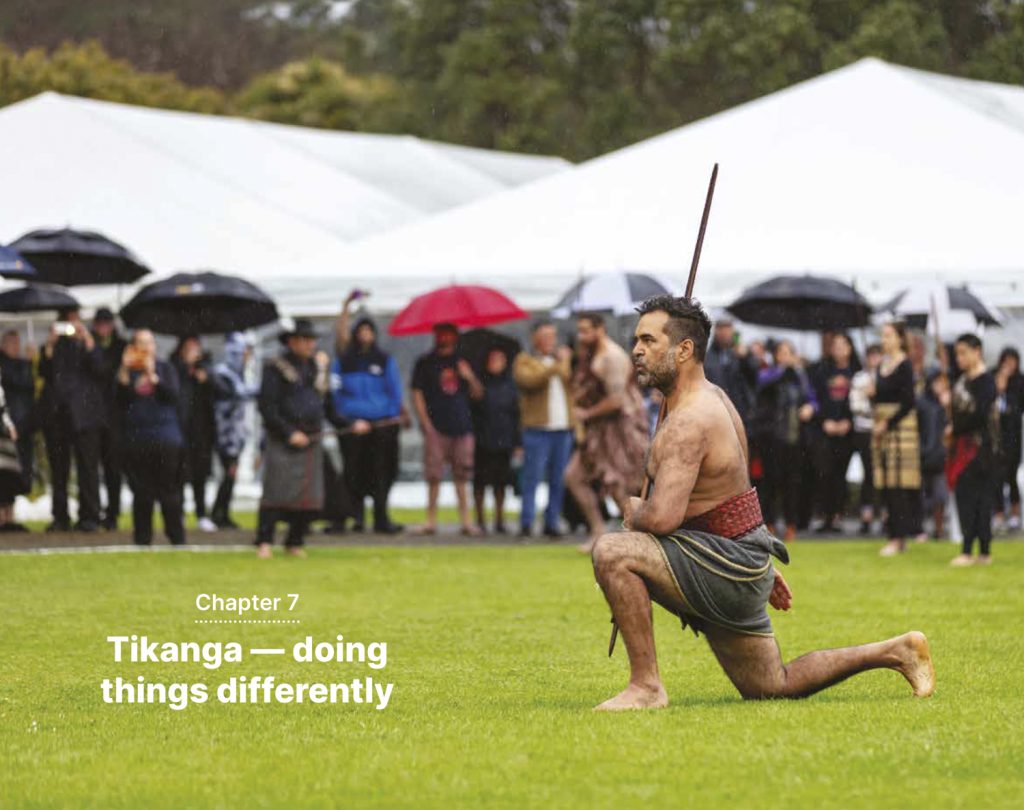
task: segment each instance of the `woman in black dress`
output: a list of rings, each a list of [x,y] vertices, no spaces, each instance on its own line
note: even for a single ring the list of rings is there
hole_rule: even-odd
[[[504,510],[506,489],[513,484],[511,463],[514,452],[521,447],[519,419],[518,390],[513,379],[506,354],[501,349],[493,349],[487,355],[480,379],[483,389],[473,408],[475,441],[474,478],[474,497],[477,525],[481,532],[486,533],[485,514],[484,508],[486,491],[490,487],[494,496],[495,509],[494,532],[505,535]]]
[[[853,416],[850,404],[851,382],[860,366],[851,340],[847,334],[840,332],[832,337],[828,360],[822,364],[822,373],[818,381],[817,397],[820,407],[819,415],[823,437],[825,473],[822,483],[821,501],[825,520],[818,531],[824,533],[842,531],[838,523],[845,507],[848,491],[846,475],[854,449],[852,436]]]
[[[906,550],[906,538],[917,535],[921,526],[921,480],[918,425],[915,404],[915,386],[912,365],[906,354],[906,329],[901,323],[889,323],[880,329],[883,357],[877,372],[872,400],[874,420],[872,452],[875,487],[887,511],[887,527],[888,541],[879,553],[883,556],[893,556]]]
[[[1009,504],[1009,519],[1004,523],[1007,528],[1018,531],[1021,527],[1021,496],[1017,478],[1022,459],[1022,418],[1024,414],[1024,376],[1020,369],[1020,356],[1017,350],[1007,346],[1001,352],[995,374],[1000,433],[999,474],[997,485],[995,525],[1003,525],[1007,495]]]

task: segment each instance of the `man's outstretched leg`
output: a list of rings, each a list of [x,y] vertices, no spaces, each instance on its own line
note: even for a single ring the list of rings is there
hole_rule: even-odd
[[[745,699],[788,698],[802,698],[827,688],[855,674],[869,670],[887,668],[901,673],[911,685],[915,696],[928,697],[934,692],[935,674],[926,637],[920,632],[912,631],[888,640],[858,646],[812,652],[784,665],[775,639],[737,634],[720,628],[708,626],[706,633],[710,646],[727,675]]]
[[[599,710],[617,710],[666,707],[668,698],[658,673],[652,619],[652,597],[672,612],[676,612],[681,606],[672,594],[672,584],[664,559],[651,536],[643,533],[622,532],[601,536],[594,545],[592,556],[596,578],[603,591],[620,629],[630,662],[630,678],[628,688],[595,708]]]

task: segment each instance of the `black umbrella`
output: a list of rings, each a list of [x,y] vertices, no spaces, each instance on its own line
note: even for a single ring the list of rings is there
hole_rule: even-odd
[[[977,323],[989,326],[999,326],[1001,322],[999,314],[965,287],[956,287],[938,283],[916,283],[914,287],[900,292],[891,300],[881,307],[881,311],[889,313],[902,319],[912,328],[924,329],[929,327],[929,320],[934,315],[945,321],[944,315],[948,311],[965,311],[973,315]]]
[[[120,314],[125,325],[131,328],[147,328],[160,333],[181,336],[197,334],[218,334],[258,327],[279,320],[275,303],[259,288],[243,279],[211,272],[193,273],[179,273],[144,287],[123,307]]]
[[[9,290],[0,293],[0,312],[23,313],[53,310],[75,309],[79,307],[79,303],[74,297],[59,289],[45,285],[30,284],[23,287]]]
[[[740,320],[751,324],[808,331],[819,331],[827,329],[844,329],[868,325],[872,310],[870,303],[852,287],[834,279],[806,275],[802,276],[780,276],[749,288],[743,292],[737,300],[727,307],[728,311]]]
[[[27,233],[9,246],[31,261],[37,272],[36,280],[66,286],[132,283],[151,271],[123,246],[98,233],[65,228],[37,230]]]
[[[639,273],[620,272],[593,275],[582,278],[566,291],[552,309],[552,316],[558,318],[570,318],[576,313],[587,311],[610,312],[617,316],[634,314],[635,307],[644,300],[652,296],[669,293],[669,289],[659,280],[649,275]]]
[[[506,355],[509,365],[521,349],[521,344],[517,339],[499,332],[485,328],[476,328],[460,334],[458,348],[461,355],[467,359],[478,372],[482,371],[488,355],[494,349],[501,351]]]
[[[0,246],[0,276],[8,279],[29,280],[37,278],[37,274],[34,268],[19,254],[11,248]]]

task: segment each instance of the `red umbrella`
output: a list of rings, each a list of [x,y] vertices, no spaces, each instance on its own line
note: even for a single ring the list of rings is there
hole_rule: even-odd
[[[525,318],[529,315],[501,292],[488,287],[472,285],[451,285],[414,298],[393,320],[388,330],[390,335],[397,336],[428,333],[439,323],[450,323],[456,326],[469,328],[485,326],[507,321]]]

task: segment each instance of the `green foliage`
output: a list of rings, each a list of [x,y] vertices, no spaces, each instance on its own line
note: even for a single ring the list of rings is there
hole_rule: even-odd
[[[967,74],[972,77],[994,81],[1024,84],[1024,5],[1012,2],[1000,3],[999,25],[996,33],[986,41],[967,67]]]
[[[849,39],[835,45],[827,52],[824,62],[826,68],[838,67],[866,56],[871,56],[929,70],[942,71],[949,65],[951,53],[950,38],[939,13],[910,0],[891,0],[885,4],[871,9],[864,16],[860,24]]]
[[[47,89],[159,106],[234,113],[283,122],[359,130],[404,132],[474,145],[560,154],[576,160],[594,156],[708,115],[866,56],[936,71],[1011,83],[1024,83],[1024,4],[1018,0],[526,0],[295,0],[277,3],[237,0],[162,2],[155,0],[40,0],[17,15],[0,5],[0,35],[13,49],[0,49],[0,104]],[[194,90],[176,80],[208,83],[221,90]],[[103,45],[56,45],[89,37]],[[128,59],[142,74],[106,54]],[[49,56],[29,45],[57,48]]]
[[[256,118],[315,127],[350,130],[371,129],[386,129],[393,126],[402,101],[397,85],[392,79],[378,75],[353,76],[340,65],[314,57],[306,61],[287,64],[278,70],[258,77],[236,96],[233,106],[238,113]]]
[[[224,97],[217,89],[188,87],[170,73],[143,73],[136,70],[128,62],[111,58],[97,42],[88,42],[78,45],[67,42],[48,55],[40,49],[33,49],[19,56],[0,42],[0,105],[8,104],[47,91],[156,107],[183,109],[209,113],[222,112],[227,104]]]

